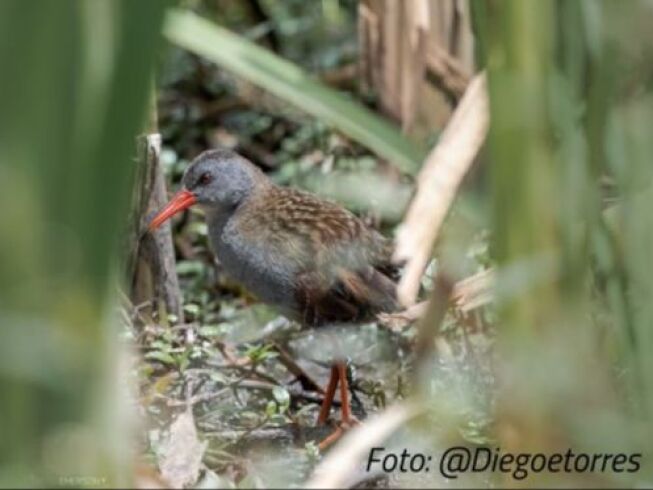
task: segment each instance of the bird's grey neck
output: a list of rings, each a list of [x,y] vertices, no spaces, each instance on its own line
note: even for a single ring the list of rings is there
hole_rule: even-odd
[[[235,209],[227,209],[216,207],[205,208],[206,220],[208,225],[212,232],[221,232],[229,219],[234,215]]]

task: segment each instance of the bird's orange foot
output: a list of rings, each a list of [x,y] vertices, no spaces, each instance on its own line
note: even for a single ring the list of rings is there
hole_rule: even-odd
[[[335,430],[318,444],[319,451],[324,451],[340,439],[345,432],[351,428],[361,423],[355,417],[351,416],[348,421],[343,421],[337,426]]]

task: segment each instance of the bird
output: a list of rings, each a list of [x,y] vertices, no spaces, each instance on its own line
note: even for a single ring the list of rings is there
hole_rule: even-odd
[[[392,242],[348,210],[336,203],[295,188],[277,185],[257,166],[234,151],[219,148],[204,151],[193,160],[182,176],[182,187],[152,220],[148,228],[153,231],[174,215],[192,206],[203,208],[208,228],[209,245],[226,273],[256,298],[276,308],[283,315],[298,322],[305,328],[326,328],[330,325],[361,323],[374,318],[376,314],[398,310],[396,293],[397,267],[392,260]],[[327,422],[338,384],[340,388],[341,422],[335,432],[319,444],[323,449],[338,438],[342,432],[357,422],[351,413],[346,360],[335,359],[331,367],[331,372],[317,420],[319,426]]]

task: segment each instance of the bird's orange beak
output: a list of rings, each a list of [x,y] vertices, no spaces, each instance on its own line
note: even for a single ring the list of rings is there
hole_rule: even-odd
[[[150,231],[156,230],[159,226],[171,217],[196,203],[196,196],[188,190],[183,189],[173,196],[173,197],[165,207],[154,217],[149,226]]]

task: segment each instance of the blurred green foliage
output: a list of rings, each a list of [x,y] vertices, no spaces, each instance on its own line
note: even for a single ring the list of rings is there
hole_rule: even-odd
[[[647,30],[653,20],[653,10],[648,2],[558,1],[519,1],[473,2],[489,73],[492,120],[491,128],[493,229],[492,252],[501,267],[520,267],[525,281],[522,290],[501,305],[499,313],[502,376],[507,380],[500,393],[498,432],[514,450],[545,450],[566,445],[595,452],[625,450],[645,453],[651,449],[653,408],[653,371],[649,352],[653,347],[651,294],[653,290],[653,222],[650,207],[652,188],[653,71],[653,44]],[[616,474],[605,476],[606,482],[628,484],[642,477]],[[553,485],[563,481],[544,474],[532,484]],[[565,481],[583,481],[583,475],[564,475]],[[640,475],[650,474],[650,461]],[[499,280],[498,291],[508,285]]]
[[[0,227],[3,231],[0,246],[0,421],[0,485],[33,486],[124,485],[131,464],[123,431],[117,430],[118,404],[113,376],[117,367],[107,299],[128,206],[136,135],[140,130],[166,3],[158,0],[132,1],[59,0],[27,1],[0,1],[0,188]]]

